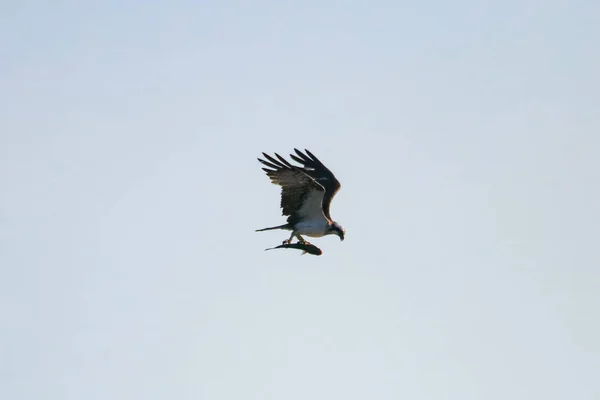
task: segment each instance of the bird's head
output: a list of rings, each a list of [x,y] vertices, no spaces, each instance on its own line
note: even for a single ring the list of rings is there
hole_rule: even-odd
[[[337,235],[340,239],[342,241],[344,240],[345,236],[345,230],[341,225],[336,222],[333,222],[329,228],[329,233]]]

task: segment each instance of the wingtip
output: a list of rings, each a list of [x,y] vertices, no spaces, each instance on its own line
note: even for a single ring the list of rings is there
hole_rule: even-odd
[[[306,154],[316,162],[317,161],[318,161],[317,157],[311,152],[307,149],[305,149]]]
[[[292,168],[292,165],[284,158],[277,153],[275,153],[275,156],[288,168]]]

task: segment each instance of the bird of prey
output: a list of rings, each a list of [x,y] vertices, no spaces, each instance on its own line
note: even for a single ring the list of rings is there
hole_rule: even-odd
[[[293,237],[297,238],[299,242],[308,244],[302,236],[317,238],[327,235],[336,235],[343,241],[345,236],[345,229],[339,224],[331,219],[330,212],[330,205],[333,198],[342,186],[331,171],[327,168],[309,151],[305,149],[305,154],[294,148],[296,154],[290,154],[291,158],[302,166],[294,166],[275,152],[275,158],[263,153],[266,160],[257,159],[268,168],[263,168],[273,184],[281,186],[281,201],[282,215],[288,216],[286,224],[256,230],[261,231],[279,229],[291,231],[291,237],[282,244],[291,244]]]

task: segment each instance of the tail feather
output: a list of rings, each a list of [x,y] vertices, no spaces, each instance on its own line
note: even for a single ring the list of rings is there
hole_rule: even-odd
[[[283,229],[289,229],[289,225],[287,224],[283,224],[283,225],[272,227],[271,227],[260,229],[255,230],[255,232],[266,231],[270,230]]]

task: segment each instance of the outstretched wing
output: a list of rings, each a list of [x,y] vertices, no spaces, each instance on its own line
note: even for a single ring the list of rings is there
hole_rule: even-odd
[[[297,155],[292,154],[290,155],[292,159],[302,164],[302,171],[317,181],[325,190],[322,206],[323,212],[326,217],[331,221],[330,212],[330,205],[333,198],[341,187],[341,185],[332,172],[327,168],[309,151],[305,150],[306,154],[304,154],[297,149],[294,149]]]
[[[288,216],[287,220],[289,224],[294,225],[302,219],[310,219],[325,218],[322,208],[323,197],[326,189],[300,168],[292,165],[282,157],[276,153],[275,154],[278,160],[263,152],[264,157],[269,161],[262,160],[259,157],[258,161],[269,168],[261,168],[267,173],[272,183],[282,186],[281,199],[281,207],[284,215]]]

